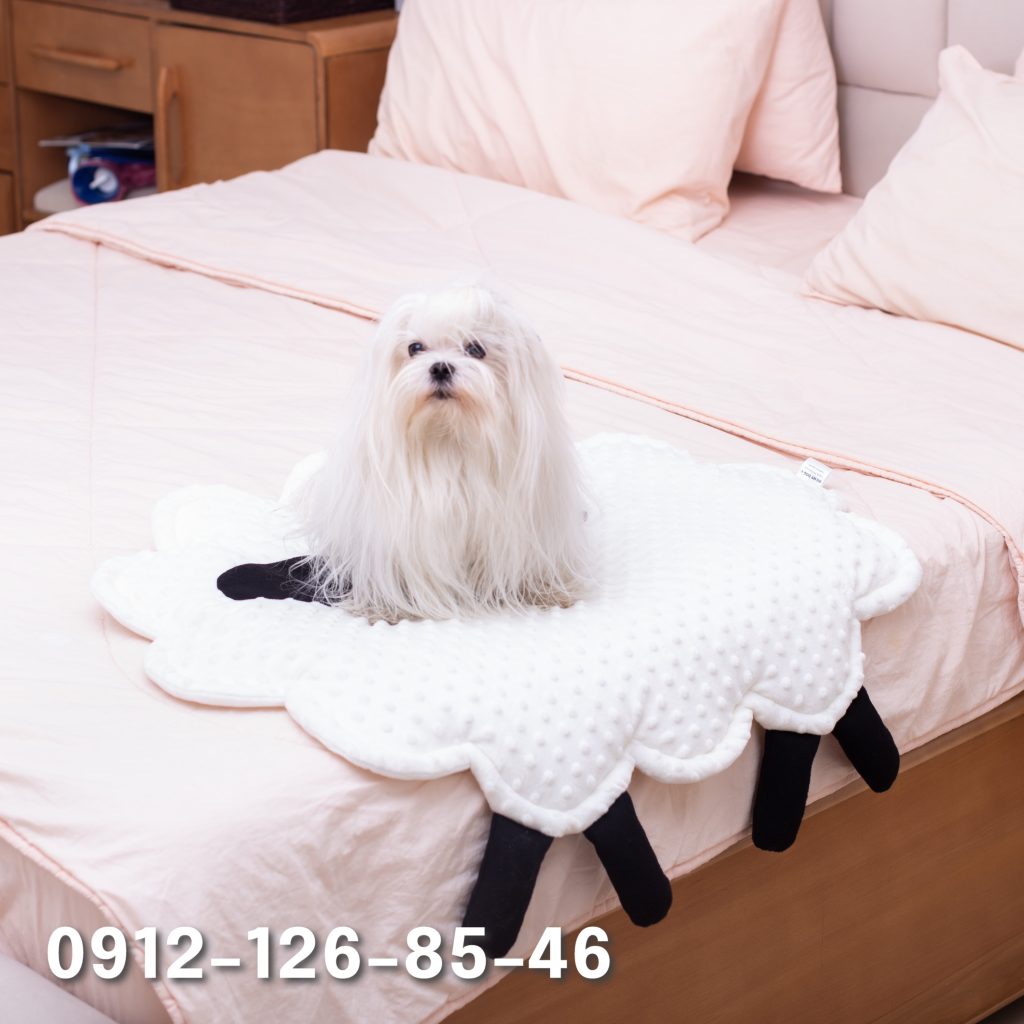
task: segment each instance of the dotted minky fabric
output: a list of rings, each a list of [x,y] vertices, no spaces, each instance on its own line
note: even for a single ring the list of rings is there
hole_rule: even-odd
[[[299,464],[277,502],[218,485],[184,488],[159,502],[154,514],[155,550],[108,560],[92,581],[98,601],[123,625],[153,641],[144,655],[146,673],[168,692],[191,701],[230,706],[282,706],[314,737],[347,760],[383,775],[422,780],[471,769],[493,810],[553,836],[580,832],[594,822],[628,786],[634,768],[668,783],[692,783],[725,769],[747,745],[754,719],[767,729],[827,734],[863,685],[860,621],[892,610],[910,596],[920,582],[920,565],[893,530],[843,510],[836,494],[783,469],[752,464],[707,464],[661,442],[635,436],[601,435],[579,445],[591,499],[585,521],[594,557],[593,591],[575,606],[448,621],[367,622],[336,608],[290,600],[231,601],[216,589],[217,575],[240,562],[271,562],[307,552],[289,509],[289,495],[322,464],[316,457]]]

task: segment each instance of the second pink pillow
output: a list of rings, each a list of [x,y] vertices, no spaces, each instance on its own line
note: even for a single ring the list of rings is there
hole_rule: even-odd
[[[561,196],[695,240],[720,223],[728,208],[726,191],[750,111],[763,81],[784,0],[641,0],[628,4],[611,0],[406,0],[391,55],[371,153],[442,166]]]
[[[752,109],[736,164],[738,170],[792,182],[808,189],[834,193],[841,192],[836,76],[831,52],[818,0],[786,0],[764,82]]]

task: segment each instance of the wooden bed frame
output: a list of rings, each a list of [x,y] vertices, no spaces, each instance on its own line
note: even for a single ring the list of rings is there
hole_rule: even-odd
[[[860,780],[810,807],[797,843],[784,854],[766,854],[743,840],[707,864],[674,882],[675,904],[667,920],[648,930],[633,928],[620,909],[600,919],[609,934],[613,968],[607,979],[587,982],[571,971],[560,982],[526,970],[515,972],[447,1019],[452,1024],[519,1024],[526,1021],[565,1024],[620,1024],[624,1021],[711,1024],[973,1024],[1024,992],[1024,701],[1024,694],[906,756],[898,783],[886,795],[871,794]]]

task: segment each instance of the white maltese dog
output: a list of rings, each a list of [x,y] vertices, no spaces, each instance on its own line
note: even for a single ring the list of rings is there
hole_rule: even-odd
[[[502,609],[573,604],[588,579],[581,473],[563,407],[561,374],[532,326],[506,302],[480,286],[462,285],[403,297],[384,315],[370,345],[341,435],[324,468],[312,480],[300,506],[312,552],[308,565],[317,598],[373,620],[442,619]]]

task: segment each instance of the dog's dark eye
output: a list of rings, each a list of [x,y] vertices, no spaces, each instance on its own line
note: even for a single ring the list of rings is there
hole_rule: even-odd
[[[419,341],[415,341],[408,346],[408,353],[410,357],[417,355],[425,350],[425,345]]]
[[[479,359],[485,358],[486,353],[482,345],[475,340],[468,343],[465,347],[466,354],[474,358]]]

